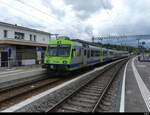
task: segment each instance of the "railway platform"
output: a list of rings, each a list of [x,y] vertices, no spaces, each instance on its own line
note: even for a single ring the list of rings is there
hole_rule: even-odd
[[[41,68],[43,66],[39,64],[36,65],[32,65],[24,66],[10,67],[0,67],[0,73],[3,72],[7,72],[15,70],[19,70],[17,69],[21,70],[20,69],[26,70],[31,69]]]
[[[150,62],[140,62],[137,57],[135,57],[130,59],[126,66],[124,73],[125,80],[124,81],[125,85],[123,87],[124,93],[121,94],[124,95],[124,103],[122,100],[121,104],[122,108],[120,108],[124,111],[121,112],[149,112],[150,110],[150,91],[149,93],[150,85]],[[123,109],[124,107],[124,110]]]
[[[45,69],[44,69],[39,66],[25,66],[20,68],[16,67],[18,68],[14,68],[8,69],[9,68],[5,69],[7,68],[0,69],[0,88],[7,87],[7,86],[15,84],[15,83],[24,82],[28,80],[35,79],[39,77],[39,75],[41,75],[45,73],[46,73]]]

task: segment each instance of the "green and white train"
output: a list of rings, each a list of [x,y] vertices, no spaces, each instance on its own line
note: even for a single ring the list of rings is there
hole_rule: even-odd
[[[45,53],[44,62],[43,68],[46,68],[50,71],[54,71],[58,72],[65,71],[71,71],[79,69],[101,63],[101,62],[105,62],[120,58],[127,57],[128,55],[128,51],[120,51],[109,49],[98,47],[85,43],[79,40],[71,40],[65,38],[65,37],[61,37],[57,40],[53,40],[49,42]]]

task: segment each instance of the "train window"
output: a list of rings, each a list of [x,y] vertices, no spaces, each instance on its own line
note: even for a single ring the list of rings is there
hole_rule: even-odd
[[[113,55],[113,52],[110,51],[110,55]]]
[[[91,57],[95,56],[94,55],[94,53],[92,49],[91,51]]]
[[[81,56],[81,48],[79,48],[79,56]]]
[[[76,49],[74,49],[74,56],[76,56]]]
[[[76,51],[76,55],[79,56],[81,56],[81,48],[78,48]]]
[[[97,56],[97,51],[95,49],[95,56]]]
[[[86,50],[84,50],[84,56],[86,56]]]
[[[99,56],[99,52],[97,50],[96,52],[96,56]]]
[[[76,56],[79,56],[79,49],[77,47],[76,52]]]
[[[77,56],[76,55],[76,49],[72,49],[71,57]]]
[[[73,57],[73,48],[71,52],[71,57]]]
[[[97,56],[100,56],[100,51],[97,51]]]
[[[88,57],[89,59],[90,55],[90,50],[88,50],[87,58]]]
[[[96,53],[94,52],[96,51],[93,51],[93,55],[94,57]]]
[[[104,50],[104,56],[107,56],[107,52],[108,51]]]
[[[97,56],[97,51],[95,49],[95,56]]]

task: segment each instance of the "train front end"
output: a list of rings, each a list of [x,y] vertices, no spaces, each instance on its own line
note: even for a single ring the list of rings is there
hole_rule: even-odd
[[[60,73],[64,72],[71,71],[70,67],[71,59],[71,51],[73,44],[73,42],[69,40],[54,40],[50,42],[49,43],[47,49],[45,53],[44,62],[44,66],[42,67],[47,68],[48,71],[51,72],[56,72],[60,74]]]

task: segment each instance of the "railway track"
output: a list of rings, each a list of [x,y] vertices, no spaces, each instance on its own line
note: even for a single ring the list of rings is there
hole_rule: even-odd
[[[64,79],[65,78],[52,78],[45,77],[35,80],[33,80],[29,82],[21,84],[15,85],[11,87],[12,86],[2,89],[0,89],[0,110],[3,110],[21,101],[30,97],[48,89],[56,86],[66,81],[71,79],[73,77],[69,78],[68,77]]]
[[[2,88],[0,88],[0,111],[1,111],[7,108],[24,100],[40,93],[54,87],[58,85],[74,78],[89,71],[89,70],[84,69],[86,70],[80,71],[78,71],[73,74],[71,74],[68,76],[49,76],[45,74],[40,77],[40,78],[28,81],[24,81],[26,82],[16,84]]]
[[[124,61],[120,61],[112,65],[107,68],[104,69],[99,75],[95,77],[91,80],[81,86],[72,93],[64,98],[60,101],[51,107],[46,110],[45,112],[94,112],[98,111],[99,113],[99,109],[103,99],[110,87],[117,75],[120,70],[126,62],[128,60],[122,60]]]
[[[84,69],[86,70],[78,71],[68,76],[53,76],[49,77],[49,76],[45,74],[41,77],[37,79],[32,80],[23,82],[24,83],[20,83],[5,87],[1,88],[0,89],[0,111],[1,111],[7,108],[24,100],[40,93],[49,89],[50,88],[52,88],[58,85],[74,78],[89,71],[89,70]]]

